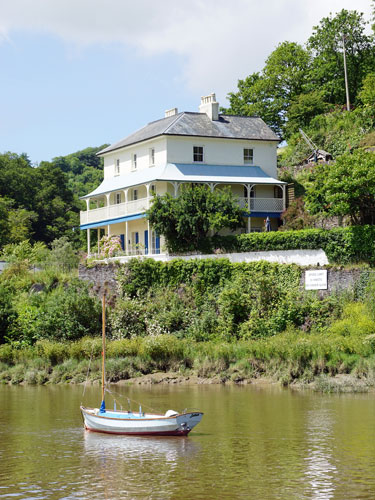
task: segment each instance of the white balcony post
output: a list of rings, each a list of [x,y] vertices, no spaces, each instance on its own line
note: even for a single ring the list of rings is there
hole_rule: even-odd
[[[248,212],[249,214],[247,224],[247,232],[250,233],[251,231],[251,225],[250,208],[250,192],[253,186],[253,185],[248,184],[246,185],[247,191],[247,198]]]
[[[178,196],[178,192],[179,186],[178,182],[174,182],[172,183],[174,187],[174,197],[176,198]]]
[[[149,200],[150,184],[151,183],[148,183],[144,186],[146,186],[146,191],[147,203],[147,207],[148,209],[150,205]]]
[[[97,242],[98,256],[100,253],[100,228],[97,228]]]
[[[107,228],[107,235],[110,236],[111,236],[110,226],[108,223]]]
[[[89,258],[91,255],[91,247],[90,234],[90,230],[88,227],[87,232],[87,254]]]
[[[286,210],[286,186],[285,184],[280,187],[282,187],[283,197],[283,210]]]
[[[86,223],[88,223],[89,214],[90,204],[90,198],[86,198],[86,209],[87,207],[86,214]]]
[[[152,254],[152,249],[151,247],[152,243],[151,230],[149,221],[147,221],[148,229],[148,253],[149,255]]]
[[[126,255],[129,255],[129,238],[128,233],[129,235],[128,228],[128,221],[125,221],[125,249]]]
[[[109,218],[110,212],[110,194],[106,194],[105,196],[106,196],[107,212],[107,218]]]
[[[125,212],[127,215],[128,211],[128,191],[129,191],[128,189],[124,189],[123,192],[124,192],[125,206]]]

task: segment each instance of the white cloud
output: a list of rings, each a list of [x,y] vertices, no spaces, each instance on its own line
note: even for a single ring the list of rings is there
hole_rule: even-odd
[[[221,100],[228,91],[235,88],[238,79],[250,73],[261,69],[265,59],[278,44],[286,39],[304,43],[310,34],[312,26],[317,24],[321,18],[344,8],[362,11],[369,19],[371,10],[371,0],[157,0],[139,0],[135,2],[128,0],[13,0],[2,2],[0,6],[0,40],[11,40],[13,32],[22,30],[37,33],[49,33],[61,38],[65,42],[80,49],[95,44],[107,44],[114,43],[133,48],[139,56],[150,57],[171,53],[182,57],[183,69],[182,79],[191,91],[205,93],[216,91]]]

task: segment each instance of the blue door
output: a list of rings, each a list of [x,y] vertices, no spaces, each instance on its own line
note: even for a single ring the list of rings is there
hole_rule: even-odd
[[[156,254],[160,254],[160,237],[157,233],[156,235],[155,242],[155,252]]]
[[[120,234],[121,246],[121,247],[124,252],[125,248],[125,236],[124,234]]]
[[[147,255],[149,253],[148,242],[148,230],[145,230],[144,233],[145,249],[145,254]]]

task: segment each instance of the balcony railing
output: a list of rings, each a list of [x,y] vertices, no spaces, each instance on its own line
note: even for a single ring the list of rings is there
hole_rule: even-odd
[[[80,225],[100,222],[110,219],[114,219],[125,216],[145,212],[149,206],[151,197],[146,197],[140,199],[118,204],[110,205],[105,207],[94,209],[87,211],[81,211],[80,216]],[[283,199],[277,198],[250,198],[250,208],[251,212],[283,212]],[[248,206],[248,202],[247,198],[242,197],[238,199],[240,204],[246,211]]]
[[[284,209],[283,203],[283,199],[279,198],[250,198],[250,212],[282,212]],[[248,207],[248,199],[243,196],[240,200],[240,205],[246,210]]]
[[[81,225],[85,224],[98,222],[110,219],[114,219],[122,216],[135,214],[144,212],[149,207],[149,203],[152,198],[150,197],[146,197],[140,199],[131,201],[124,203],[116,204],[94,209],[87,211],[81,211],[80,216],[80,221]]]

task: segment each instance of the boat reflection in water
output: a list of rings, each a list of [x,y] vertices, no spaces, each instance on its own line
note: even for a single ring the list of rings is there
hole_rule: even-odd
[[[128,436],[124,437],[116,435],[93,433],[89,431],[85,431],[84,436],[84,446],[86,453],[93,457],[98,457],[102,459],[104,456],[110,460],[115,459],[138,460],[145,456],[146,460],[163,458],[169,462],[173,462],[182,456],[184,459],[193,457],[199,450],[199,444],[188,438],[171,437],[167,439],[160,437],[154,437]]]

